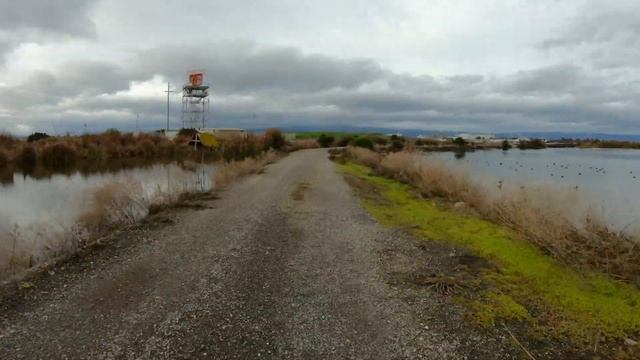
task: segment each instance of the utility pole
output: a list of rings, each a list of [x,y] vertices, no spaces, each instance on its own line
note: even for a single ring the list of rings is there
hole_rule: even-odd
[[[169,131],[170,119],[170,93],[176,92],[170,89],[170,84],[168,81],[167,86],[167,90],[165,91],[167,94],[167,120],[166,129],[167,133]]]

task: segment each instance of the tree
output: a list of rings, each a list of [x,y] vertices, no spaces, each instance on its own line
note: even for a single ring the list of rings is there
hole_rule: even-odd
[[[334,141],[334,137],[332,136],[328,136],[323,133],[323,134],[320,135],[317,140],[318,144],[322,147],[328,147],[332,145]]]
[[[372,150],[374,146],[373,142],[369,139],[365,137],[358,137],[354,139],[353,139],[350,144],[356,147],[360,147],[370,149]]]
[[[453,140],[454,144],[460,147],[464,147],[466,145],[466,141],[462,138],[460,137],[458,137]]]
[[[506,150],[504,151],[511,149],[512,147],[508,140],[504,139],[506,140],[503,140],[502,145],[502,150]]]
[[[35,132],[27,137],[27,142],[33,142],[44,139],[51,137],[48,134],[40,132]]]
[[[271,148],[275,150],[279,150],[284,147],[285,143],[285,139],[280,130],[274,128],[270,128],[265,131],[264,139],[265,141],[265,149]]]

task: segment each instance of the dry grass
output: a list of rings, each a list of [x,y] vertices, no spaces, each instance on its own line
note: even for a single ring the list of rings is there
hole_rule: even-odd
[[[244,176],[261,172],[265,166],[275,161],[279,155],[273,151],[269,151],[257,157],[248,158],[238,161],[232,161],[224,164],[216,168],[213,179],[215,187],[224,187],[235,180]]]
[[[91,193],[89,210],[84,213],[79,217],[78,222],[84,228],[94,237],[98,236],[114,226],[122,224],[129,224],[135,222],[146,209],[146,205],[140,202],[142,190],[141,184],[131,181],[126,183],[118,182],[108,182]]]
[[[372,151],[359,148],[347,148],[347,157],[374,169],[377,173],[413,185],[424,197],[444,199],[453,202],[463,202],[485,218],[509,226],[524,235],[522,236],[552,256],[566,263],[579,268],[594,269],[616,278],[640,284],[640,243],[632,235],[614,231],[610,228],[598,213],[591,211],[585,212],[577,193],[565,189],[549,188],[527,188],[503,189],[496,195],[477,183],[473,182],[471,176],[464,171],[450,168],[441,161],[429,158],[417,153],[405,152],[392,153],[383,157]]]
[[[8,151],[2,148],[0,148],[0,168],[1,168],[8,164],[10,159],[9,156]]]
[[[319,148],[320,146],[318,142],[314,139],[298,139],[292,141],[287,145],[286,149],[289,153],[290,152],[306,149],[310,149]]]
[[[362,164],[372,168],[377,168],[382,160],[382,156],[378,153],[368,149],[360,147],[353,147],[349,146],[346,151],[349,158],[353,159]]]

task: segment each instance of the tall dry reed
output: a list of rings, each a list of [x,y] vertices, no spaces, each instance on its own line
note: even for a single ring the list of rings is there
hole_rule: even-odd
[[[423,196],[441,198],[449,201],[464,202],[488,220],[503,224],[521,233],[523,237],[550,255],[566,263],[579,268],[598,270],[616,278],[640,284],[640,243],[635,236],[611,229],[603,219],[602,215],[583,205],[578,194],[567,189],[526,187],[502,188],[496,193],[473,181],[469,173],[459,169],[454,169],[439,160],[426,157],[422,154],[410,152],[391,153],[383,157],[372,151],[363,149],[347,148],[347,157],[372,168],[379,174],[410,184],[420,191]]]
[[[223,187],[235,180],[244,176],[261,172],[265,166],[275,161],[279,155],[273,151],[269,151],[256,157],[245,158],[244,160],[228,162],[216,168],[213,176],[214,186],[217,187]]]

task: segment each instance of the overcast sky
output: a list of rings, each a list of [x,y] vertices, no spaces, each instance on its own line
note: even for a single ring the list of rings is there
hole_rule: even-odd
[[[180,88],[189,69],[204,69],[212,91],[209,126],[254,128],[302,126],[324,128],[335,126],[406,128],[442,131],[471,131],[494,132],[549,131],[618,133],[640,133],[640,0],[591,1],[587,0],[353,0],[276,0],[194,1],[129,0],[0,0],[0,130],[16,133],[82,131],[98,131],[110,127],[133,130],[137,112],[143,129],[163,128],[165,121],[167,81]],[[171,96],[173,126],[179,126],[180,94]]]

